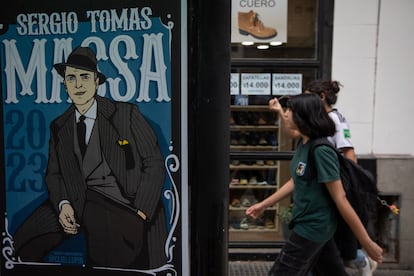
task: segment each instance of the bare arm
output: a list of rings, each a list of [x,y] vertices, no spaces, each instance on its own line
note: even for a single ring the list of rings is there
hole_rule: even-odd
[[[260,216],[268,207],[272,206],[282,199],[286,197],[292,193],[294,189],[294,183],[292,178],[290,178],[283,186],[274,193],[268,197],[261,201],[253,205],[246,210],[246,215],[253,217],[251,218],[256,218]]]
[[[348,147],[346,148],[341,148],[341,150],[345,157],[355,162],[356,164],[357,162],[357,158],[355,153],[354,148]]]
[[[379,263],[382,263],[382,248],[369,237],[368,233],[362,223],[358,216],[350,204],[346,197],[346,195],[340,180],[329,182],[325,184],[340,213],[343,218],[367,253],[371,258]]]
[[[270,99],[268,105],[270,110],[271,110],[277,113],[280,118],[283,129],[285,133],[289,136],[294,139],[299,137],[300,135],[299,131],[295,129],[292,128],[287,120],[283,109],[277,98],[272,98],[274,99]]]

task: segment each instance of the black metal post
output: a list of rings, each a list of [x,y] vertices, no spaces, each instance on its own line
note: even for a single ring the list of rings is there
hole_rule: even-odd
[[[191,275],[227,275],[228,265],[228,251],[227,247],[228,239],[227,217],[228,211],[229,179],[229,138],[230,98],[229,86],[230,68],[230,1],[214,0],[209,1],[199,0],[193,0],[189,5],[189,83],[188,96],[189,108],[188,112],[189,120],[189,160],[190,230],[191,250],[190,255]]]

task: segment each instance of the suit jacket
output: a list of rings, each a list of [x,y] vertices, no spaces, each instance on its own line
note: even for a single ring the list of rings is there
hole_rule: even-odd
[[[116,179],[124,196],[130,200],[132,209],[141,210],[147,216],[148,228],[148,241],[150,265],[154,267],[164,264],[166,260],[164,249],[167,233],[166,220],[161,196],[165,177],[164,163],[154,131],[135,105],[130,103],[115,102],[96,95],[97,105],[97,120],[102,152]],[[82,225],[82,214],[85,203],[86,187],[85,178],[102,160],[101,156],[96,156],[96,160],[83,172],[74,138],[75,129],[75,107],[71,105],[69,109],[51,123],[48,163],[45,180],[49,193],[49,199],[52,204],[44,204],[32,214],[32,218],[27,219],[15,236],[15,244],[16,250],[30,237],[56,231],[56,220],[59,214],[58,205],[63,200],[69,200],[74,209],[77,221]],[[45,206],[52,206],[56,217],[45,216]],[[45,225],[50,225],[47,230],[33,225],[40,217]]]

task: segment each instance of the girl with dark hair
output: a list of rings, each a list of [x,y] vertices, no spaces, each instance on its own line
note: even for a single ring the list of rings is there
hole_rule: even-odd
[[[347,275],[342,261],[333,239],[336,230],[338,211],[354,233],[371,258],[378,262],[382,263],[382,248],[371,239],[357,215],[346,198],[340,178],[339,163],[335,151],[327,146],[317,147],[314,152],[314,167],[316,174],[309,184],[310,172],[307,168],[309,148],[312,140],[317,138],[331,136],[335,133],[335,125],[325,110],[319,96],[312,94],[304,94],[290,97],[287,106],[287,110],[284,114],[285,128],[289,128],[299,133],[299,140],[295,154],[290,163],[290,170],[291,178],[273,194],[246,210],[246,214],[254,218],[259,217],[266,209],[286,197],[292,194],[294,203],[292,211],[292,219],[289,225],[291,233],[268,275],[284,275],[288,276],[305,275],[312,271],[313,275]],[[325,255],[334,256],[331,262],[321,264],[319,260],[323,259]],[[269,106],[272,110],[275,105],[280,105],[277,99],[273,99],[269,102]]]
[[[309,83],[305,88],[304,93],[312,93],[318,95],[321,99],[328,114],[334,122],[335,124],[336,131],[334,135],[328,137],[328,140],[347,158],[357,162],[357,159],[351,139],[350,129],[346,118],[337,109],[332,106],[336,104],[338,98],[338,94],[342,85],[337,81],[323,80],[316,80]],[[341,231],[337,232],[335,239],[338,248],[341,253],[341,257],[344,259],[346,266],[358,269],[360,276],[372,276],[373,271],[377,268],[377,263],[368,257],[362,249],[358,248],[358,243],[352,232],[347,230],[345,232]]]

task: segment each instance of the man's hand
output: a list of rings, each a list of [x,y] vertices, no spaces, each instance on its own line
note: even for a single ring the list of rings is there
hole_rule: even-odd
[[[76,220],[74,215],[74,211],[72,207],[69,203],[66,203],[62,205],[61,210],[59,216],[59,221],[63,228],[65,233],[74,235],[78,233],[78,228],[80,225],[76,223]]]

